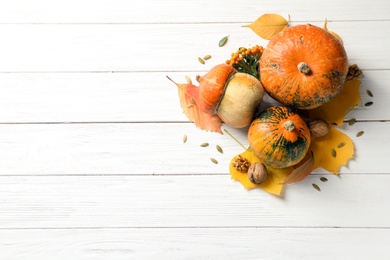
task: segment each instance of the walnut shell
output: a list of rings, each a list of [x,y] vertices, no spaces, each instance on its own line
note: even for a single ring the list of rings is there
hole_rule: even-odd
[[[264,182],[266,180],[267,176],[267,170],[264,164],[259,162],[251,164],[251,165],[248,170],[248,177],[251,182],[255,184],[260,184]]]
[[[317,119],[319,120],[314,120],[309,122],[308,125],[308,127],[312,136],[315,137],[321,137],[326,135],[329,131],[329,126],[327,122],[321,119]]]

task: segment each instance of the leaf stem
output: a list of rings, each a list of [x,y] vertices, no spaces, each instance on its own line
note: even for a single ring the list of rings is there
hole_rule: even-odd
[[[225,132],[233,139],[245,150],[247,150],[247,148],[237,139],[226,129],[224,129],[224,133]]]

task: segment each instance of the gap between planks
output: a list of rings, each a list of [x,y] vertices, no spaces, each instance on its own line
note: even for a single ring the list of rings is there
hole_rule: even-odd
[[[280,229],[282,230],[293,229],[297,230],[302,229],[313,229],[330,230],[334,229],[355,230],[390,230],[390,227],[383,227],[361,226],[352,227],[342,226],[288,226],[282,225],[284,226],[156,226],[158,227],[152,226],[136,226],[128,227],[124,226],[120,227],[103,227],[99,226],[95,227],[37,227],[15,228],[0,228],[0,231],[7,230],[63,230],[126,230],[138,230],[143,229],[147,230],[152,229],[160,230],[177,229],[216,229],[214,230],[228,229],[232,230],[237,229]]]
[[[185,121],[83,121],[63,122],[59,121],[57,122],[0,122],[0,125],[42,125],[47,124],[54,125],[58,125],[65,124],[63,125],[75,124],[73,125],[82,124],[193,124],[193,122]],[[356,123],[360,122],[361,123],[373,123],[386,122],[390,122],[390,120],[356,120]],[[344,123],[348,123],[349,120],[345,120]]]

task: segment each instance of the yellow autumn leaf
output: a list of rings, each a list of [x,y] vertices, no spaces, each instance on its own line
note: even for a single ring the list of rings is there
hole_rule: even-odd
[[[310,149],[314,155],[314,168],[322,168],[337,175],[340,167],[347,164],[347,162],[354,156],[354,146],[352,140],[345,134],[334,127],[330,127],[329,132],[325,136],[312,138]],[[361,82],[358,80],[352,80],[345,83],[342,90],[336,98],[329,102],[315,109],[308,111],[310,120],[318,119],[322,119],[331,124],[341,125],[349,111],[361,102],[359,89]]]
[[[322,168],[326,170],[335,174],[339,174],[339,168],[342,166],[347,165],[347,162],[353,157],[354,153],[354,145],[351,139],[345,134],[340,131],[334,127],[331,127],[328,134],[322,137],[317,137],[313,138],[311,144],[310,149],[314,155],[314,168]]]
[[[270,193],[275,195],[280,196],[283,188],[283,182],[286,177],[291,173],[293,169],[292,167],[281,169],[276,169],[267,167],[267,172],[268,172],[266,180],[260,184],[255,184],[250,181],[248,177],[247,173],[240,172],[233,167],[233,163],[237,157],[234,157],[231,161],[229,165],[229,169],[232,179],[238,181],[247,189],[260,188]],[[253,152],[249,147],[247,150],[240,154],[244,158],[248,160],[250,164],[254,163],[259,162],[259,159]]]
[[[268,40],[270,39],[276,34],[284,29],[288,26],[288,21],[283,17],[277,14],[265,14],[261,16],[258,19],[252,23],[248,25],[242,26],[244,27],[248,27],[251,29],[258,35],[264,39]]]
[[[343,42],[340,36],[336,33],[332,31],[327,28],[327,19],[325,19],[323,29],[327,31],[337,38],[341,43],[342,45],[343,43]]]
[[[354,80],[350,81],[346,81],[342,89],[336,98],[329,102],[315,109],[308,111],[310,119],[322,119],[326,121],[331,124],[336,123],[334,124],[341,125],[343,122],[345,117],[349,111],[361,102],[360,95],[360,90],[359,90],[361,82],[358,80]]]

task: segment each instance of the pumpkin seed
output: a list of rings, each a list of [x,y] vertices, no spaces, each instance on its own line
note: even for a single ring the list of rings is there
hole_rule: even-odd
[[[183,143],[186,143],[187,141],[187,135],[184,135],[183,138]]]
[[[316,184],[314,182],[312,185],[317,191],[321,191],[320,187]]]
[[[222,148],[218,145],[216,145],[216,148],[219,153],[223,154],[223,152]]]
[[[359,137],[363,135],[364,133],[364,131],[359,131],[356,135],[356,137]]]
[[[200,146],[202,147],[206,147],[210,144],[207,142],[202,143]]]
[[[190,108],[194,106],[194,104],[189,104],[188,103],[187,108]]]
[[[203,57],[203,60],[209,60],[212,56],[211,55],[207,55]]]
[[[202,58],[198,57],[198,61],[202,64],[205,64],[205,62]]]
[[[323,182],[327,182],[329,180],[327,178],[323,177],[322,177],[319,179]]]
[[[370,106],[374,104],[371,100],[370,102],[365,103],[365,106]]]
[[[373,97],[373,95],[371,91],[370,90],[366,90],[367,95],[371,97]]]
[[[214,164],[218,164],[218,161],[214,158],[210,158],[210,159]]]
[[[332,149],[332,156],[335,157],[336,157],[337,153],[336,153],[335,149]]]
[[[343,142],[339,143],[337,147],[340,148],[346,145],[346,142]]]
[[[192,81],[190,77],[189,76],[185,76],[186,81],[190,84],[192,84]]]
[[[228,39],[228,36],[223,37],[220,41],[219,40],[218,46],[221,47],[225,45]]]
[[[349,119],[348,123],[350,126],[354,125],[356,123],[356,119],[354,118],[350,120]]]

